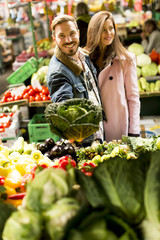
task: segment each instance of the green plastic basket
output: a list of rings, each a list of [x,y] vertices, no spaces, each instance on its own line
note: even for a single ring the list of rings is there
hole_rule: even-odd
[[[11,84],[15,84],[24,82],[25,80],[29,78],[32,74],[36,72],[38,68],[38,64],[37,60],[33,57],[29,59],[24,65],[19,68],[7,78],[7,81]]]
[[[45,116],[44,114],[35,114],[28,124],[28,128],[29,138],[30,143],[35,142],[35,143],[39,142],[43,142],[44,141],[48,138],[53,138],[55,142],[59,140],[60,139],[59,136],[56,135],[50,131],[50,127],[49,123],[46,123]]]

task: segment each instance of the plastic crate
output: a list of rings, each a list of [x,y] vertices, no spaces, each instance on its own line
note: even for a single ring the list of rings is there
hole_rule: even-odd
[[[38,68],[38,64],[37,60],[33,57],[31,58],[25,63],[24,64],[24,65],[19,68],[7,78],[7,81],[11,84],[15,84],[24,82],[25,80],[29,78],[32,74],[36,72]]]
[[[49,123],[46,123],[45,116],[44,114],[35,114],[31,120],[30,121],[28,125],[29,140],[32,144],[32,142],[38,143],[36,142],[42,142],[46,140],[48,138],[53,138],[55,142],[59,140],[60,138],[56,135],[50,131],[50,127]]]

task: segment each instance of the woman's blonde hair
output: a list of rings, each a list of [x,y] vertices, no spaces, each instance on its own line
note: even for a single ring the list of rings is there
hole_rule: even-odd
[[[92,16],[88,26],[87,37],[87,43],[85,47],[85,48],[89,53],[90,56],[92,60],[94,60],[98,59],[101,53],[100,50],[100,45],[101,35],[104,24],[107,19],[110,19],[112,22],[114,27],[115,33],[114,39],[110,46],[108,45],[104,54],[104,60],[108,58],[114,53],[121,59],[121,56],[125,56],[129,61],[131,61],[131,57],[127,54],[127,50],[123,46],[119,39],[117,32],[117,31],[113,17],[111,13],[107,11],[101,11]]]

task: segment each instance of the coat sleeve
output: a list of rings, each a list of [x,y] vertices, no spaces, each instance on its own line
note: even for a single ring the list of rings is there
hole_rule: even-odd
[[[61,102],[66,100],[69,99],[73,98],[73,95],[72,86],[70,82],[64,74],[62,74],[54,72],[48,76],[47,83],[50,94],[50,95],[52,102]]]
[[[132,57],[132,61],[131,63],[127,62],[125,65],[125,73],[124,80],[126,95],[128,105],[129,115],[129,127],[128,131],[129,135],[135,136],[140,134],[140,105],[139,92],[137,78],[136,59],[135,55],[133,56]]]

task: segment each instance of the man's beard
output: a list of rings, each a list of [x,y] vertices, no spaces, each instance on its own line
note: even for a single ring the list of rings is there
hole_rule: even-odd
[[[66,50],[69,51],[67,53],[57,44],[58,47],[62,53],[66,55],[71,56],[75,55],[78,50],[79,44],[78,42],[76,49],[70,49]]]

